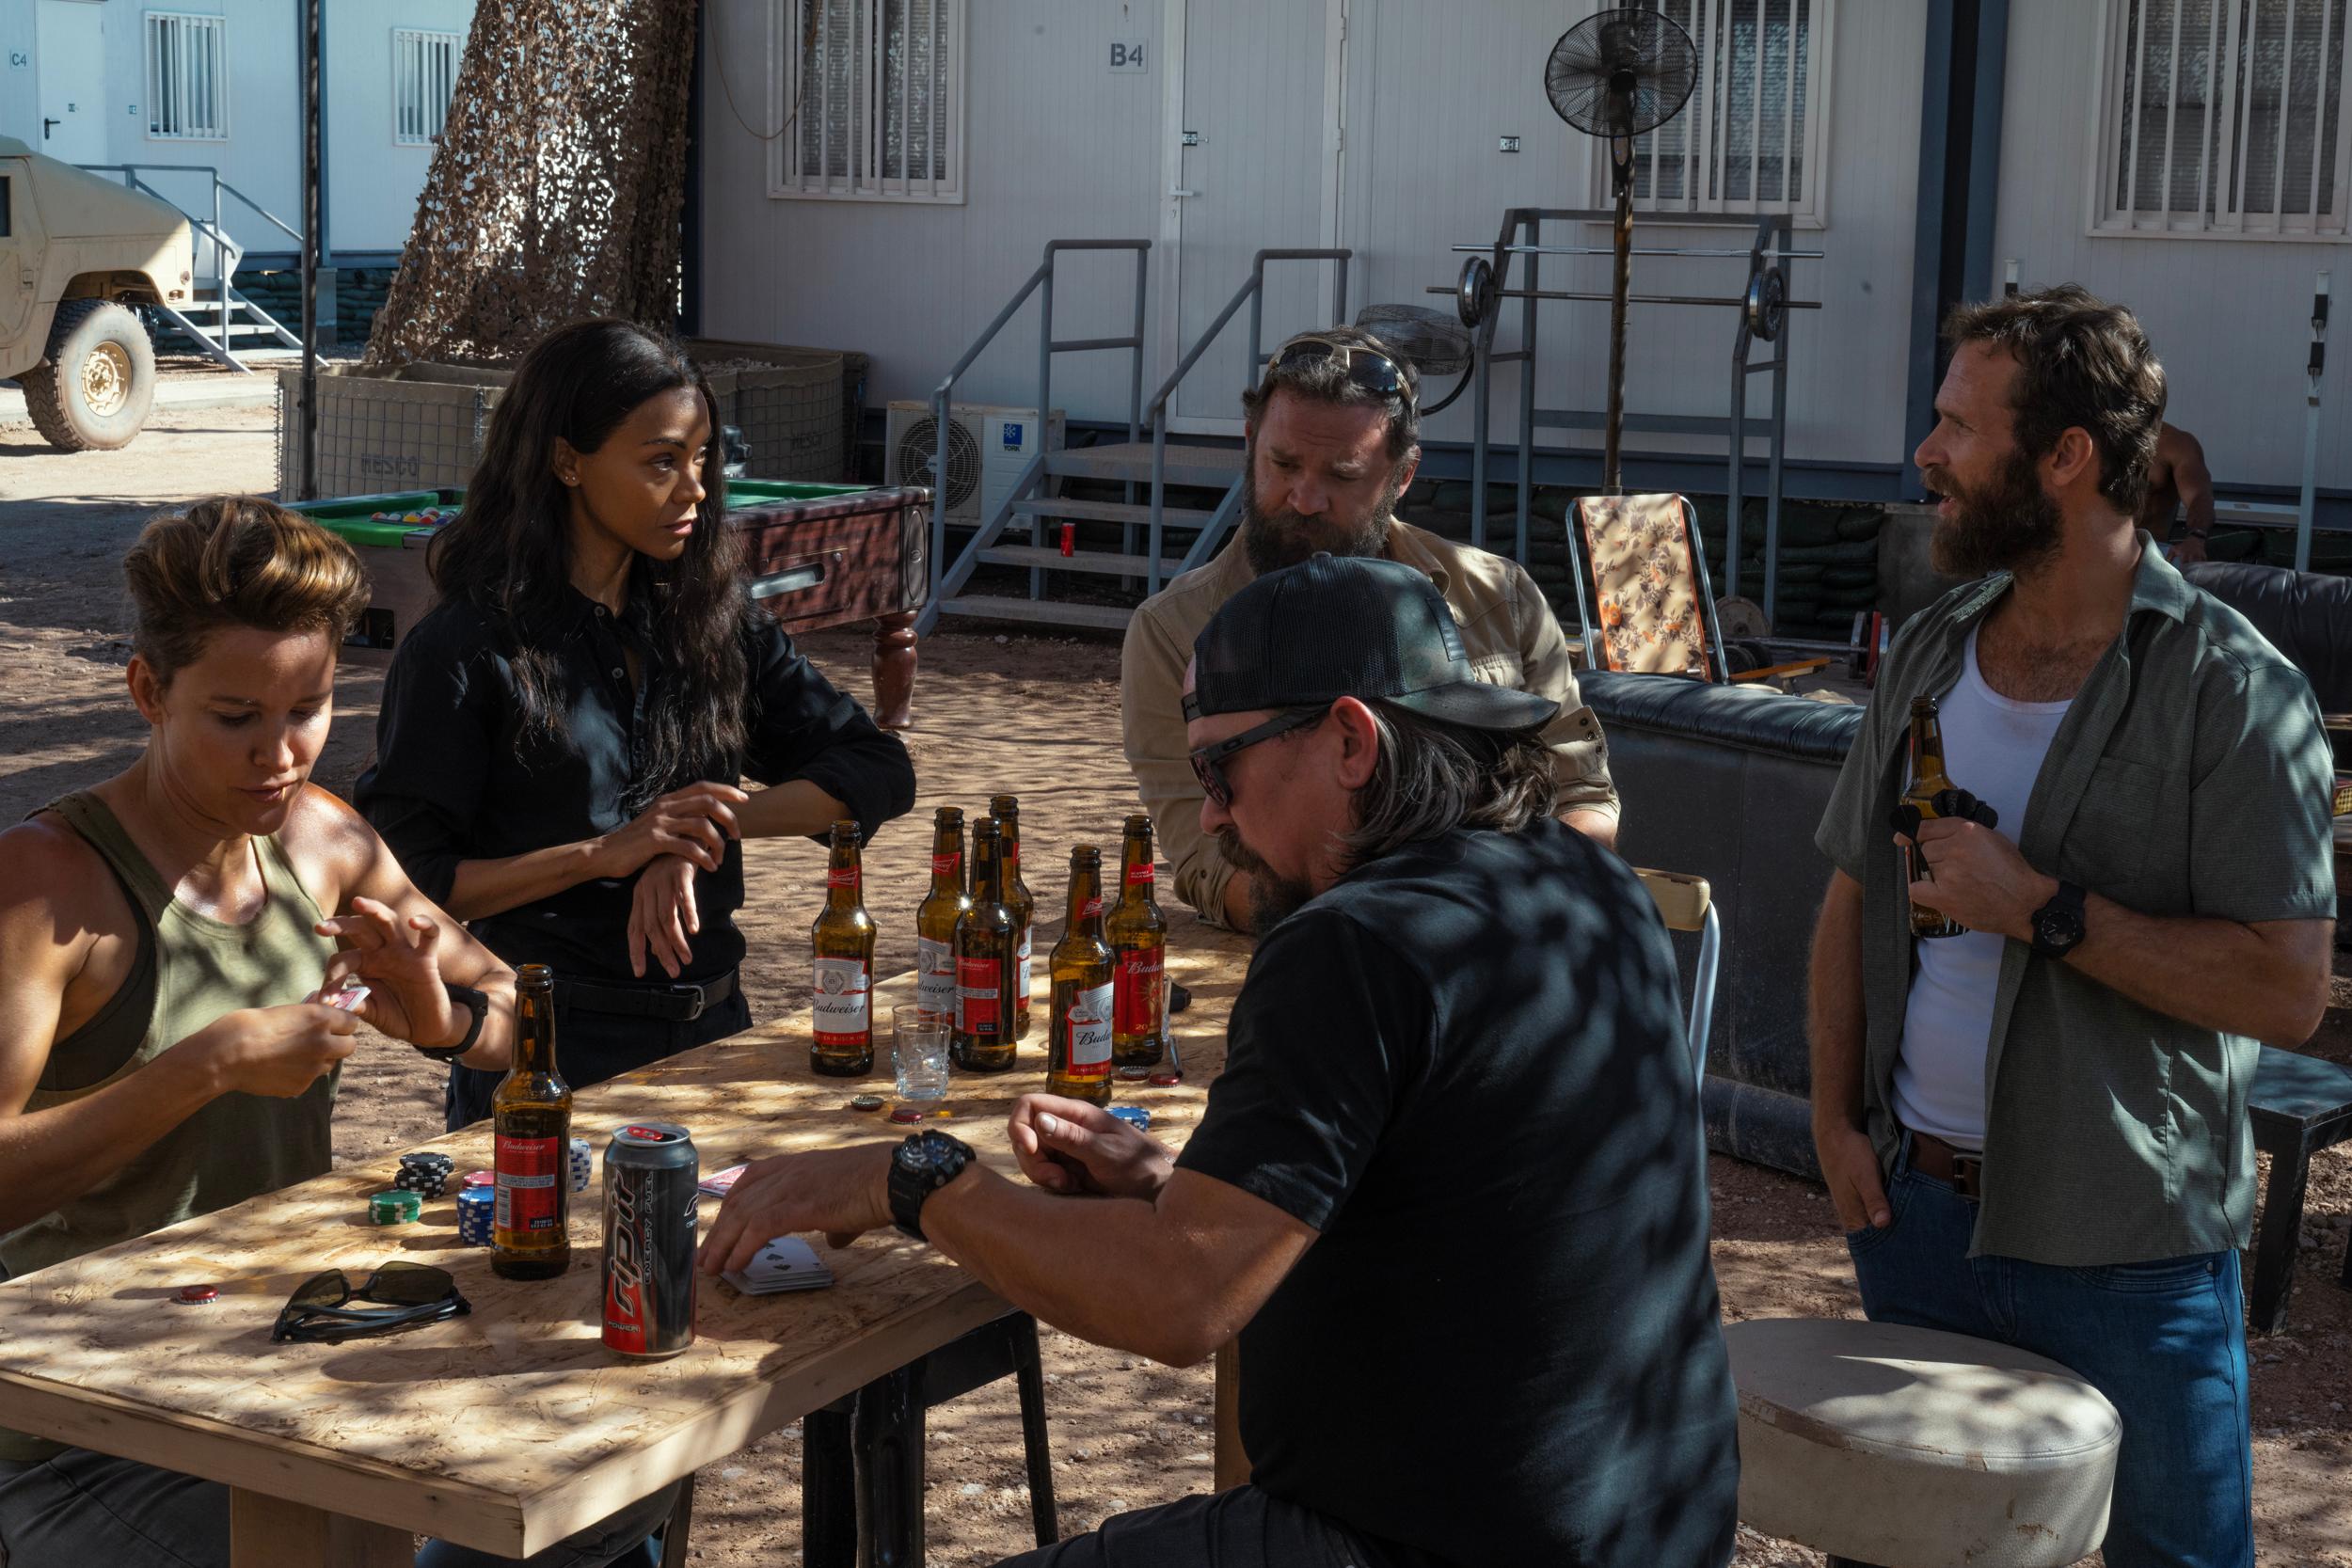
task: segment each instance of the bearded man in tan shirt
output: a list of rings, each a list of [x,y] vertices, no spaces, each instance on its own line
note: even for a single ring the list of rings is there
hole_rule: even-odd
[[[1191,771],[1181,693],[1195,638],[1221,605],[1253,578],[1324,553],[1395,560],[1428,575],[1458,624],[1465,651],[1478,678],[1553,699],[1560,714],[1543,733],[1555,759],[1555,811],[1563,821],[1613,848],[1620,812],[1598,721],[1582,703],[1571,668],[1570,648],[1549,607],[1523,565],[1484,550],[1456,544],[1396,519],[1393,509],[1414,476],[1420,456],[1415,378],[1409,365],[1370,332],[1340,326],[1294,338],[1276,350],[1262,382],[1243,394],[1248,445],[1241,524],[1235,538],[1207,565],[1182,576],[1142,605],[1129,626],[1122,654],[1122,727],[1125,751],[1181,898],[1207,920],[1241,930],[1253,929],[1251,868],[1234,865],[1200,825],[1203,791]]]

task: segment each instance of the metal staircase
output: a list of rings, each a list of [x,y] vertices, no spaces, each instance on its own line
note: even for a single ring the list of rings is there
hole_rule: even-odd
[[[79,165],[89,172],[120,176],[126,186],[174,206],[187,218],[196,239],[191,297],[185,312],[160,304],[150,308],[194,342],[199,350],[240,372],[254,373],[235,351],[241,342],[250,348],[258,340],[298,350],[302,340],[234,286],[234,274],[246,249],[230,234],[222,220],[224,196],[236,199],[301,245],[302,234],[219,177],[212,166],[155,164]],[[204,175],[210,182],[210,216],[195,212],[142,178],[142,172]]]
[[[933,472],[946,473],[949,412],[954,386],[1033,292],[1041,293],[1037,409],[1049,410],[1052,359],[1056,353],[1123,348],[1135,355],[1127,441],[1040,452],[953,561],[948,561],[944,515],[934,513],[931,560],[941,565],[916,630],[927,635],[944,614],[1035,624],[1123,629],[1134,613],[1131,606],[1046,596],[1045,578],[1052,573],[1115,578],[1148,594],[1212,558],[1239,514],[1245,458],[1237,447],[1170,441],[1168,408],[1180,384],[1245,303],[1249,306],[1250,365],[1262,365],[1263,276],[1269,261],[1335,261],[1334,320],[1345,320],[1347,249],[1267,249],[1255,254],[1250,275],[1146,404],[1140,398],[1149,240],[1051,241],[1040,267],[944,378],[931,399],[941,440]],[[1134,332],[1130,337],[1057,341],[1052,338],[1052,288],[1056,256],[1066,250],[1131,250],[1136,254]],[[1063,550],[1045,540],[1048,523],[1118,523],[1120,548]],[[964,591],[981,563],[1027,569],[1028,594],[971,594]],[[1088,499],[1053,495],[1054,482],[1073,478],[1122,485],[1122,500]],[[1191,536],[1179,553],[1170,533]],[[1187,493],[1171,506],[1171,490]]]

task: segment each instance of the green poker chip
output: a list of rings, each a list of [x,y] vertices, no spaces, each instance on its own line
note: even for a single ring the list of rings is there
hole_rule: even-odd
[[[404,1190],[379,1192],[370,1198],[369,1216],[373,1224],[383,1226],[414,1222],[420,1217],[422,1206],[422,1196],[418,1192]]]

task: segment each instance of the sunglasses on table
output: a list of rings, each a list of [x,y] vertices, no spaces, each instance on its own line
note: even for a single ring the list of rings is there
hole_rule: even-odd
[[[1295,370],[1319,363],[1336,361],[1343,364],[1347,380],[1358,387],[1381,396],[1400,398],[1410,408],[1416,398],[1414,379],[1403,365],[1383,352],[1359,343],[1344,342],[1318,336],[1295,338],[1278,350],[1268,364],[1265,378],[1269,383],[1278,372]]]
[[[355,1289],[342,1270],[331,1270],[316,1275],[297,1288],[282,1309],[271,1333],[272,1341],[333,1341],[427,1323],[469,1313],[470,1307],[446,1271],[429,1266],[393,1261],[379,1266]],[[353,1301],[374,1304],[365,1307],[352,1308]]]
[[[1326,705],[1295,708],[1218,742],[1192,750],[1188,754],[1193,772],[1207,797],[1221,809],[1231,807],[1232,788],[1223,770],[1223,764],[1241,751],[1319,721],[1329,711]],[[1194,697],[1184,697],[1184,711],[1187,721],[1200,718]]]

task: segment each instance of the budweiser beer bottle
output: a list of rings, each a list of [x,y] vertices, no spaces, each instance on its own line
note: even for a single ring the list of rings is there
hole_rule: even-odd
[[[1100,849],[1083,845],[1072,850],[1065,932],[1049,956],[1051,1007],[1047,1076],[1047,1092],[1103,1105],[1110,1101],[1114,955],[1104,941]]]
[[[870,998],[876,927],[862,904],[858,823],[845,819],[832,824],[825,906],[812,927],[814,964],[812,1068],[818,1074],[859,1077],[871,1071],[873,1061]]]
[[[1014,911],[1018,929],[1017,1016],[1011,1037],[1017,1041],[1028,1037],[1033,983],[1032,958],[1032,932],[1035,900],[1022,877],[1018,797],[1004,793],[991,798],[991,811],[1001,825],[1005,890],[1003,901]]]
[[[961,809],[946,805],[936,810],[930,891],[916,911],[916,1004],[926,1019],[951,1022],[955,1013],[956,987],[954,935],[957,919],[972,903],[965,890],[963,818]]]
[[[1935,796],[1953,787],[1947,772],[1937,704],[1932,696],[1919,696],[1913,700],[1909,740],[1911,779],[1902,798],[1905,804],[1916,807],[1925,821],[1941,816],[1934,803]],[[1965,928],[1930,906],[1914,902],[1910,909],[1912,932],[1916,938],[1943,938],[1964,934]],[[1915,843],[1906,853],[1906,872],[1911,882],[1934,880],[1923,852]]]
[[[1017,1048],[1011,1035],[1016,1016],[1015,986],[1018,974],[1017,926],[1012,910],[1003,901],[1000,827],[995,818],[984,816],[973,824],[973,883],[971,904],[958,918],[954,931],[958,985],[957,1009],[950,1036],[951,1061],[965,1070],[991,1072],[1008,1069],[1013,1065]]]
[[[509,1279],[540,1279],[560,1276],[569,1268],[569,1123],[573,1095],[557,1069],[551,970],[546,965],[525,964],[517,972],[516,1034],[512,1067],[494,1092],[494,1273]]]
[[[1125,818],[1119,898],[1104,922],[1104,936],[1115,956],[1113,1041],[1114,1063],[1124,1074],[1140,1077],[1162,1059],[1166,922],[1154,901],[1153,830],[1149,815],[1134,814]]]

